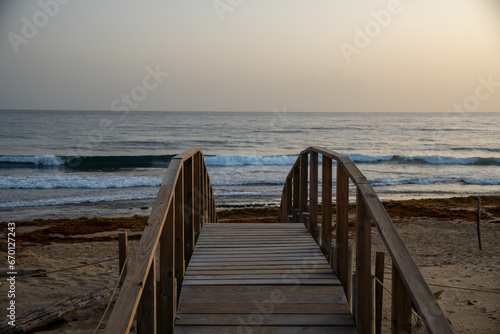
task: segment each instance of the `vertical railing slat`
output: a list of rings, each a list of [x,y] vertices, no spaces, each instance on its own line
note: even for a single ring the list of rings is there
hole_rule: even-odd
[[[157,334],[157,320],[156,315],[157,315],[156,292],[156,265],[155,256],[153,256],[153,260],[146,280],[144,283],[144,287],[139,304],[137,311],[137,333],[140,334],[148,334],[146,333]]]
[[[322,166],[322,240],[321,244],[323,252],[330,254],[331,252],[331,240],[332,212],[332,159],[323,155]],[[330,255],[327,256],[330,258]]]
[[[182,167],[180,173],[175,189],[174,207],[175,233],[175,274],[177,281],[177,299],[179,299],[183,280],[185,273],[185,251],[184,220],[184,184],[183,169]]]
[[[193,168],[194,172],[193,185],[193,222],[195,237],[195,243],[198,238],[201,228],[202,206],[201,207],[202,197],[201,172],[201,153],[196,153],[193,157]]]
[[[355,316],[358,327],[359,334],[371,334],[374,328],[372,328],[373,321],[373,307],[372,292],[371,269],[371,219],[366,207],[362,194],[357,187],[356,204],[356,214],[357,218],[356,225],[356,295],[357,299]]]
[[[208,198],[207,202],[208,208],[207,206],[208,217],[208,221],[209,223],[213,223],[213,218],[212,220],[213,212],[213,197],[210,178],[208,174],[208,168],[207,171],[207,200]]]
[[[282,223],[286,223],[286,203],[286,180],[283,188],[281,200],[280,205],[279,220],[278,222]]]
[[[336,265],[336,269],[338,277],[343,286],[346,287],[348,282],[352,281],[351,277],[348,277],[348,270],[347,266],[348,256],[348,234],[349,212],[349,178],[341,163],[337,163],[337,178],[336,182],[337,186],[336,207],[336,241],[335,245],[337,258],[335,259]]]
[[[203,190],[202,195],[203,201],[202,208],[203,206],[202,212],[203,218],[202,223],[204,223],[208,222],[208,176],[206,167],[203,157],[202,160],[202,170]]]
[[[128,263],[127,256],[128,258],[127,252],[128,242],[127,233],[126,231],[124,232],[119,232],[119,275],[121,275],[120,284],[121,285],[122,284],[127,272],[127,261]]]
[[[193,159],[191,158],[184,161],[183,167],[184,195],[184,217],[185,239],[185,255],[186,265],[188,264],[193,252],[194,248],[194,241],[195,235],[194,235],[193,212],[194,205],[193,200]]]
[[[292,222],[287,218],[292,215],[293,215],[293,181],[292,177],[288,177],[286,180],[286,213],[287,217],[286,218],[285,223]]]
[[[175,273],[175,218],[174,213],[175,209],[175,196],[167,213],[165,224],[160,236],[160,284],[158,298],[158,302],[159,312],[162,316],[158,318],[159,333],[172,333],[173,331],[176,314],[177,296]]]
[[[300,156],[300,168],[299,191],[299,209],[300,213],[299,218],[301,223],[307,223],[303,218],[303,213],[305,213],[309,210],[307,209],[308,187],[308,153],[301,153]],[[310,227],[308,227],[311,233]]]
[[[384,288],[382,285],[384,281],[384,274],[385,252],[376,252],[375,278],[379,281],[376,281],[375,296],[375,334],[381,334],[382,315],[383,305],[383,298]]]
[[[407,333],[411,333],[411,303],[412,301],[409,293],[405,286],[403,281],[395,265],[393,265],[392,270],[392,334]]]
[[[200,162],[200,210],[201,214],[200,215],[200,232],[201,232],[205,217],[205,174],[203,166],[203,155],[201,155]]]
[[[310,154],[310,189],[309,212],[309,223],[313,236],[318,244],[321,244],[319,239],[318,218],[318,153],[313,151]]]
[[[301,166],[297,165],[293,167],[293,218],[293,222],[295,223],[299,222],[297,221],[298,215],[297,217],[297,212],[299,209],[299,205],[300,197],[299,199],[300,191],[300,167]]]

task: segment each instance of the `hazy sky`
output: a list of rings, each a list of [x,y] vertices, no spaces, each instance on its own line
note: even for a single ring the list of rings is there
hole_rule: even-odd
[[[107,110],[114,109],[186,111],[271,111],[275,109],[291,111],[392,112],[444,112],[455,105],[465,105],[464,111],[475,112],[500,111],[500,0],[343,1],[327,0],[148,0],[44,0],[32,1],[0,0],[0,109],[30,109]]]

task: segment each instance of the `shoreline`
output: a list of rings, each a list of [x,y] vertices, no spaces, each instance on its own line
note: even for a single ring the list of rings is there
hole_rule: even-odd
[[[41,219],[49,220],[52,219],[74,219],[84,217],[118,218],[121,217],[132,217],[136,215],[149,215],[156,199],[144,199],[142,200],[131,200],[91,203],[68,204],[64,205],[33,207],[26,207],[4,208],[0,209],[0,222],[8,222],[15,221],[20,222]],[[405,198],[393,200],[395,199],[380,198],[383,203],[408,203],[443,206],[444,205],[462,205],[466,204],[472,206],[475,200],[477,203],[477,196],[454,196],[452,197],[430,197],[407,199]],[[257,202],[249,203],[237,202],[231,203],[225,203],[218,206],[218,211],[223,211],[235,209],[274,208],[279,206],[279,202],[262,200]],[[481,196],[483,206],[493,202],[500,206],[500,196],[490,195]]]

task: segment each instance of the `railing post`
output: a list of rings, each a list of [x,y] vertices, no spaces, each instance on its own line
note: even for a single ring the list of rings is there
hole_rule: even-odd
[[[327,258],[331,265],[330,253],[331,255],[331,244],[332,222],[332,158],[323,155],[322,166],[322,235],[321,248],[323,252]]]
[[[286,205],[286,180],[283,188],[281,200],[280,204],[279,223],[285,223],[287,222],[286,213],[287,210]]]
[[[185,274],[185,251],[184,220],[184,186],[183,169],[181,166],[180,174],[175,187],[174,200],[175,206],[174,204],[175,234],[175,274],[177,281],[177,300],[180,296],[183,279]]]
[[[153,260],[152,262],[146,279],[141,297],[137,311],[137,333],[140,334],[149,334],[147,333],[156,334],[157,332],[157,323],[156,284],[156,265],[155,256],[153,256]]]
[[[381,334],[382,308],[383,310],[383,298],[384,288],[382,285],[384,281],[384,272],[385,252],[376,252],[375,276],[377,280],[375,284],[376,288],[375,289],[375,322],[376,334]]]
[[[348,274],[347,262],[348,260],[348,234],[349,212],[349,177],[341,163],[337,163],[336,202],[336,241],[335,245],[336,249],[336,265],[337,275],[344,288],[345,289],[348,282],[352,281]]]
[[[208,175],[206,167],[205,162],[202,154],[202,170],[203,190],[203,207],[202,211],[203,217],[202,223],[207,223],[209,219],[208,212]]]
[[[299,200],[300,194],[300,169],[299,165],[295,165],[293,168],[293,214],[293,221],[294,223],[298,223],[300,221],[297,221],[297,216],[296,212],[300,209],[299,204],[300,198]]]
[[[299,200],[300,222],[306,223],[303,217],[303,213],[308,212],[307,206],[308,190],[308,153],[300,154],[300,168],[299,191]],[[309,226],[306,226],[312,234],[312,231]]]
[[[195,237],[195,243],[198,238],[199,234],[201,230],[202,204],[202,195],[201,172],[201,153],[196,153],[193,157],[193,167],[194,171],[193,186],[193,217],[193,221]],[[194,250],[194,244],[193,247]]]
[[[292,195],[293,193],[293,179],[290,177],[286,179],[286,218],[285,222],[288,223],[292,222],[289,218],[293,213],[293,199]]]
[[[371,274],[371,219],[366,207],[361,191],[357,187],[356,206],[357,214],[356,231],[356,293],[357,297],[356,306],[356,320],[358,327],[359,334],[371,334],[373,329],[372,327],[373,311],[372,287]]]
[[[354,250],[354,244],[350,243],[348,248],[347,269],[347,276],[346,274],[347,279],[346,283],[344,286],[345,292],[347,299],[347,300],[350,305],[351,313],[355,314],[353,304],[354,306],[353,289],[353,272]]]
[[[321,245],[320,234],[318,227],[318,153],[314,151],[311,151],[310,156],[310,189],[309,210],[310,214],[309,219],[309,223],[313,236],[316,241],[318,245]]]
[[[214,222],[213,217],[213,194],[212,192],[211,181],[208,175],[208,169],[207,172],[207,201],[208,205],[207,209],[208,215],[208,221],[209,223],[213,223]]]
[[[405,286],[403,281],[395,265],[393,263],[392,272],[392,333],[395,334],[406,333],[411,334],[411,303],[412,301],[409,293]]]
[[[205,221],[205,193],[206,195],[205,188],[205,175],[203,163],[204,162],[203,155],[201,155],[200,158],[200,232],[202,229],[203,224]]]
[[[188,263],[192,255],[194,248],[195,237],[194,233],[193,214],[194,210],[193,195],[193,157],[184,161],[183,168],[184,192],[184,208],[185,242],[185,256],[186,264]]]
[[[172,333],[176,316],[177,294],[177,290],[175,274],[175,219],[174,215],[175,201],[175,197],[174,197],[167,213],[166,219],[163,230],[160,237],[160,292],[158,304],[159,304],[159,312],[162,316],[159,319],[159,329],[160,333]]]
[[[126,276],[127,270],[127,246],[128,242],[127,237],[127,232],[119,232],[118,237],[119,235],[119,273],[117,274],[121,275],[120,284],[120,286],[123,282],[124,277]]]

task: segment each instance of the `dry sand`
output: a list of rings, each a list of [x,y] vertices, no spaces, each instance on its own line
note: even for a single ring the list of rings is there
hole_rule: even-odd
[[[444,290],[439,302],[451,322],[458,333],[500,333],[500,224],[491,220],[482,223],[483,251],[478,250],[475,222],[460,219],[448,220],[424,217],[397,219],[396,226],[428,283],[498,291],[499,293],[484,292],[456,289],[447,287],[431,286],[432,291]],[[117,281],[118,273],[118,260],[106,262],[50,274],[46,277],[18,278],[16,288],[17,314],[64,298],[74,293],[83,292]],[[118,257],[118,242],[114,241],[94,242],[23,246],[17,246],[17,268],[40,268],[48,271],[66,268],[103,259]],[[92,333],[104,311],[105,304],[79,311],[68,316],[40,333]],[[5,313],[8,288],[6,281],[2,280],[0,288],[0,309]],[[384,332],[388,332],[390,299],[389,294],[385,292]],[[384,250],[377,231],[373,227],[373,250]],[[40,228],[18,226],[17,234]],[[0,255],[1,267],[5,267],[6,252],[2,250]],[[138,241],[130,241],[128,251],[133,252]],[[386,260],[386,276],[390,278],[390,261]],[[427,333],[423,327],[415,327],[415,333]],[[99,235],[116,235],[116,232],[100,232]],[[390,280],[386,282],[390,290]]]

